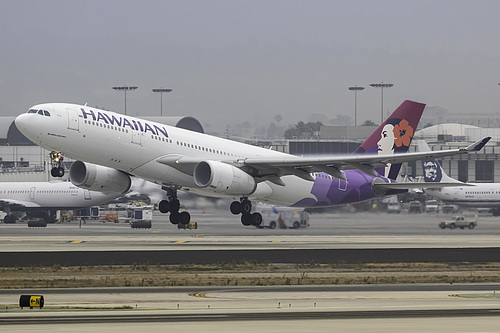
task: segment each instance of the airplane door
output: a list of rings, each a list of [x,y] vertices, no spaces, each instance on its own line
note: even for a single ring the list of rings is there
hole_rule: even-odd
[[[79,118],[78,111],[74,109],[67,109],[68,117],[68,129],[79,131]]]
[[[142,146],[142,143],[143,133],[137,130],[132,130],[132,143],[134,143]]]
[[[30,187],[30,199],[33,200],[35,199],[36,187],[32,187],[31,189]]]
[[[347,180],[346,180],[339,178],[338,179],[339,183],[338,187],[340,191],[346,191],[347,189]],[[344,172],[342,171],[341,171],[344,176],[345,176]]]
[[[91,200],[91,195],[90,190],[84,190],[84,199],[87,200]]]

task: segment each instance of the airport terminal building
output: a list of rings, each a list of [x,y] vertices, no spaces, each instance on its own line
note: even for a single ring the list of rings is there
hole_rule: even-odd
[[[440,161],[445,171],[452,177],[462,181],[475,182],[500,182],[500,166],[496,162],[500,155],[500,128],[483,128],[471,125],[455,124],[443,124],[429,127],[416,132],[409,151],[417,151],[416,140],[422,139],[427,141],[432,150],[436,150],[463,147],[486,136],[491,136],[492,139],[483,150],[478,153],[451,157]],[[15,117],[0,117],[2,121],[0,127],[0,181],[47,181],[51,179],[50,170],[52,166],[48,151],[35,145],[19,132],[14,123]],[[320,133],[321,140],[292,140],[262,143],[262,146],[300,156],[309,155],[338,155],[351,153],[377,128],[370,126],[322,126]],[[159,122],[203,133],[203,128],[199,121],[191,117],[149,117],[148,120]],[[402,168],[402,174],[414,177],[422,176],[422,169],[418,161],[409,163]],[[68,169],[72,161],[67,158],[63,163],[64,168]]]

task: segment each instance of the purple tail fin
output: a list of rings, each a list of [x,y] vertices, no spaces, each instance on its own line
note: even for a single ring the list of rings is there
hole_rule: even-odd
[[[407,152],[426,104],[406,100],[386,119],[353,154],[372,154],[387,155]],[[383,176],[395,180],[401,167],[401,164],[389,165],[384,168],[376,168],[377,172]]]

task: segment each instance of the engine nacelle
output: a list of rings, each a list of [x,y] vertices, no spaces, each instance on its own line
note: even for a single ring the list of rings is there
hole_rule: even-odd
[[[93,164],[87,163],[80,161],[74,161],[70,168],[69,176],[72,183],[76,186],[85,189],[102,192],[110,192],[123,193],[129,190],[131,185],[131,178],[125,173],[115,169]]]
[[[257,183],[253,177],[240,169],[228,164],[216,161],[205,161],[197,163],[194,169],[194,180],[197,186],[204,188],[208,188],[214,192],[229,195],[235,195],[239,196],[244,195],[250,195],[255,191]]]

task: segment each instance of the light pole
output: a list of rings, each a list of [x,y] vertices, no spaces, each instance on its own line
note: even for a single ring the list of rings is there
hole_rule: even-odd
[[[371,87],[381,88],[381,125],[384,119],[383,112],[383,89],[385,88],[389,88],[393,86],[393,84],[389,83],[385,83],[381,82],[381,83],[374,84],[370,84]]]
[[[118,91],[124,91],[125,105],[125,116],[127,113],[127,108],[126,99],[127,91],[132,91],[137,89],[139,87],[135,86],[129,86],[126,85],[122,86],[116,86],[111,88]]]
[[[162,87],[158,89],[152,89],[152,91],[156,93],[160,93],[160,103],[161,117],[162,115],[162,97],[163,93],[167,93],[172,91],[172,89],[167,89]]]
[[[363,87],[359,87],[356,85],[348,88],[349,90],[354,91],[355,99],[355,111],[354,116],[355,114],[354,125],[356,128],[357,124],[357,91],[360,91],[366,89]]]

